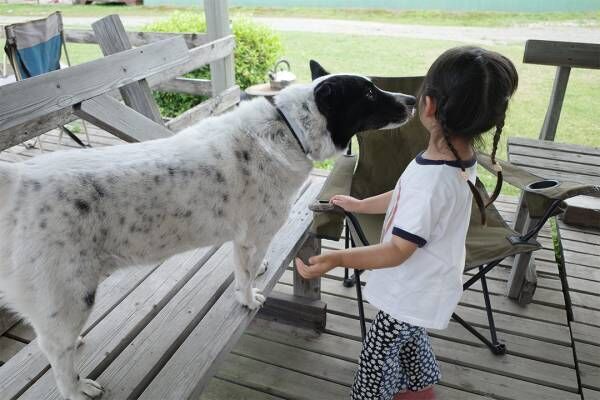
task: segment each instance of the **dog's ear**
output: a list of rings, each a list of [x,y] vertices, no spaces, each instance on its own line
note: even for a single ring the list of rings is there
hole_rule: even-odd
[[[311,72],[312,80],[314,80],[322,76],[329,75],[329,71],[328,73],[318,62],[314,60],[310,60],[309,65],[310,63],[310,68]]]
[[[314,92],[315,101],[319,109],[319,110],[330,109],[333,107],[332,100],[334,96],[335,88],[335,84],[331,83],[326,80],[326,81],[320,83],[315,87]]]

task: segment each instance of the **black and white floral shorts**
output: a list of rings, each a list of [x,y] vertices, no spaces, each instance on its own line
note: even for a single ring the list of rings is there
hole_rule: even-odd
[[[430,344],[429,338],[424,328],[415,326],[396,320],[381,310],[377,315],[368,333],[360,355],[359,366],[352,389],[351,400],[390,400],[399,392],[422,390],[439,382],[441,378],[441,373]]]

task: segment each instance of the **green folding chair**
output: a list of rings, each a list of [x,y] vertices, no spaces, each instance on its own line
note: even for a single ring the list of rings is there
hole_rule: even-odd
[[[383,131],[369,131],[358,134],[359,155],[346,154],[337,160],[318,198],[318,202],[310,207],[316,213],[311,232],[320,238],[339,240],[345,224],[345,248],[378,243],[385,215],[351,214],[338,207],[328,204],[329,199],[336,194],[350,195],[361,199],[392,190],[403,171],[419,152],[425,149],[429,135],[416,116],[412,121],[398,129]],[[466,244],[467,253],[465,271],[478,270],[463,285],[464,291],[480,280],[490,333],[489,339],[455,313],[452,317],[480,340],[495,354],[505,354],[506,346],[498,341],[485,275],[507,257],[534,251],[542,247],[535,238],[547,220],[564,209],[563,199],[580,194],[599,194],[598,188],[571,182],[548,181],[501,161],[504,180],[526,191],[525,196],[530,214],[539,221],[526,233],[517,232],[507,225],[495,207],[491,204],[486,210],[487,223],[484,227],[481,223],[480,214],[474,201]],[[380,78],[372,79],[376,85],[385,90],[417,95],[424,77]],[[351,277],[346,268],[344,286],[356,286],[362,338],[366,337],[366,327],[361,288],[360,271],[355,270]],[[478,153],[478,163],[493,172],[490,157]],[[478,180],[476,185],[482,194],[485,203],[489,200],[482,182]],[[566,282],[564,269],[560,277]]]

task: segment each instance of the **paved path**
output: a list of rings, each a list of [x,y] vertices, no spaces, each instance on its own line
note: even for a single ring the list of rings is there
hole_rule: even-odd
[[[448,26],[431,26],[396,24],[375,22],[300,18],[286,18],[254,17],[255,21],[268,26],[277,31],[316,32],[376,36],[401,37],[435,40],[450,40],[480,44],[515,43],[521,43],[528,39],[540,39],[600,43],[600,28],[569,25],[565,24],[549,25],[538,25],[507,27],[470,27]],[[141,17],[123,16],[122,20],[129,29],[136,29],[165,17]],[[64,17],[66,26],[89,27],[97,18],[95,17]],[[32,17],[6,16],[0,15],[0,24],[7,24],[25,20]]]

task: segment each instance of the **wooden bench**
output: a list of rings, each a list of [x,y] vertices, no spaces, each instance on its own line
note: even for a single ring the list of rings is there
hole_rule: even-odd
[[[83,331],[85,343],[77,352],[77,367],[83,376],[98,380],[107,390],[105,398],[179,399],[196,398],[208,382],[220,362],[241,335],[256,313],[238,304],[233,294],[233,252],[231,242],[222,246],[196,249],[174,256],[159,264],[134,267],[118,271],[104,280],[99,287],[93,311]],[[132,49],[118,18],[108,17],[94,24],[96,39],[106,54],[105,58],[0,87],[0,151],[78,117],[90,122],[127,141],[143,141],[167,136],[203,117],[228,109],[239,101],[239,87],[226,87],[213,97],[165,126],[151,103],[150,86],[172,81],[183,73],[209,63],[222,67],[234,47],[233,37],[228,36],[189,50],[183,37],[173,37]],[[307,233],[313,217],[308,207],[320,191],[323,179],[315,178],[308,181],[300,191],[289,218],[274,238],[266,256],[270,268],[257,281],[257,286],[267,296],[296,254],[306,258],[320,251],[319,242]],[[34,340],[0,367],[0,399],[60,399],[46,358]],[[298,320],[315,327],[324,327],[324,304],[318,301],[320,294],[319,280],[305,282],[296,274],[294,296],[279,294],[268,299],[265,314],[271,318],[281,318],[281,309],[290,315],[296,307]],[[120,96],[140,112],[121,103]],[[6,327],[12,323],[10,319],[0,319]]]
[[[539,136],[539,140],[548,141],[554,141],[570,74],[571,68],[600,69],[600,44],[564,42],[537,40],[527,40],[523,59],[524,63],[540,65],[555,66],[556,72],[547,110]],[[523,254],[515,257],[511,274],[507,287],[508,296],[524,304],[530,303],[536,288],[536,267],[531,254]],[[522,192],[514,223],[514,229],[519,232],[526,232],[528,227],[536,223],[529,216]],[[560,172],[555,170],[553,175],[541,175],[552,179],[552,176],[559,177]]]

